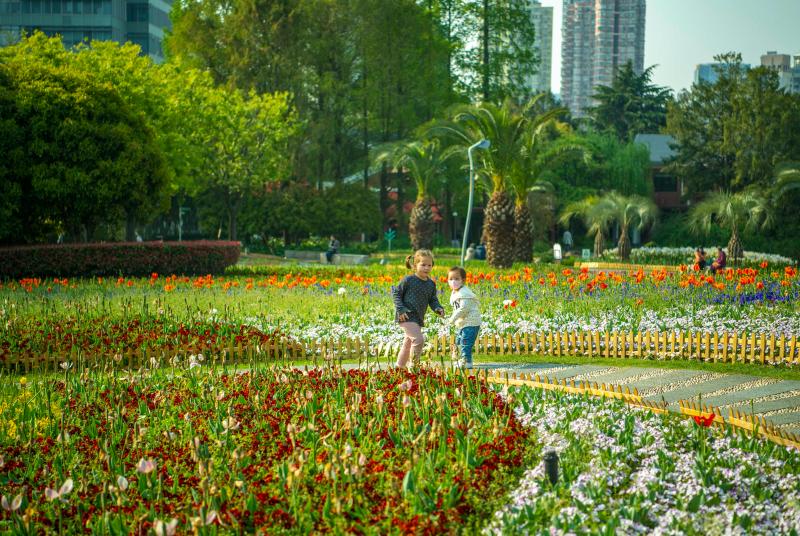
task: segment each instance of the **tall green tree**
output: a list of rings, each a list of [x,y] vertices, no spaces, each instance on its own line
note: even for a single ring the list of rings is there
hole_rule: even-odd
[[[127,200],[152,184],[155,190],[166,181],[164,162],[150,129],[140,116],[132,111],[113,89],[67,64],[53,65],[14,55],[17,51],[11,49],[0,60],[0,68],[6,72],[14,99],[10,120],[14,125],[10,132],[18,134],[20,144],[10,150],[13,166],[6,172],[17,185],[10,190],[19,195],[21,226],[28,240],[41,240],[49,232],[67,231],[73,237],[91,238],[97,225],[119,218]]]
[[[668,107],[667,124],[665,131],[676,139],[677,154],[670,167],[673,172],[682,178],[691,195],[711,191],[717,188],[730,189],[734,178],[734,157],[727,144],[725,134],[732,111],[732,99],[743,82],[745,75],[740,54],[728,53],[713,58],[723,64],[718,71],[718,80],[712,84],[705,82],[693,85],[690,90],[681,92],[674,103]]]
[[[201,102],[199,110],[204,120],[198,124],[193,140],[203,148],[200,161],[207,188],[216,193],[224,202],[228,220],[228,236],[232,241],[237,239],[237,219],[245,197],[269,182],[287,178],[290,171],[289,144],[298,127],[297,119],[286,94],[260,95],[210,86],[197,86],[204,93],[198,96]]]
[[[652,182],[650,178],[650,154],[646,145],[635,143],[631,141],[622,141],[608,133],[592,133],[585,137],[586,141],[592,148],[593,159],[591,163],[591,168],[588,172],[591,176],[593,183],[598,190],[616,191],[624,195],[636,195],[649,196],[652,192]]]
[[[753,231],[768,228],[773,222],[773,210],[771,201],[757,189],[752,188],[744,191],[735,193],[725,192],[717,192],[712,194],[692,208],[689,215],[689,226],[693,231],[709,233],[714,223],[730,231],[731,235],[728,245],[728,253],[736,262],[743,257],[743,247],[739,231]]]
[[[691,194],[700,194],[710,191],[740,191],[752,185],[767,188],[772,183],[774,166],[782,161],[793,160],[800,151],[800,133],[796,127],[800,118],[800,96],[787,94],[779,88],[776,74],[772,70],[759,67],[748,71],[743,68],[740,54],[728,53],[714,58],[722,64],[717,68],[718,80],[712,84],[703,82],[680,94],[668,111],[666,132],[676,137],[677,156],[669,167],[682,178]]]
[[[666,124],[667,105],[672,99],[672,93],[669,88],[658,86],[652,83],[652,76],[655,66],[650,66],[640,74],[636,73],[630,60],[616,70],[610,86],[598,85],[592,98],[598,103],[588,111],[594,124],[601,131],[608,130],[612,132],[623,142],[630,142],[637,133],[658,133]]]
[[[748,71],[738,91],[732,95],[731,114],[726,123],[724,148],[733,156],[733,171],[732,188],[738,190],[754,185],[766,190],[772,184],[774,169],[779,163],[800,157],[800,108],[800,95],[786,93],[780,88],[777,70],[760,66]]]
[[[533,24],[530,12],[531,6],[527,0],[481,0],[473,3],[472,9],[476,14],[475,18],[479,25],[477,38],[480,48],[480,67],[468,61],[464,66],[480,73],[480,97],[483,101],[500,103],[508,97],[520,102],[525,102],[532,96],[527,85],[527,78],[536,71],[539,61],[533,44],[536,30]]]
[[[336,182],[358,170],[368,171],[370,147],[386,142],[406,138],[412,130],[451,103],[446,77],[446,46],[425,7],[412,0],[332,2],[328,0],[267,0],[223,2],[219,0],[181,0],[174,8],[174,31],[166,43],[170,56],[211,71],[216,81],[247,91],[266,92],[287,91],[303,127],[294,150],[294,176],[322,186],[325,181]]]

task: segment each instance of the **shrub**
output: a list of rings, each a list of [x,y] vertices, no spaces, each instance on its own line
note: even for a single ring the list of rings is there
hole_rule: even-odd
[[[198,275],[223,273],[226,267],[233,265],[239,260],[240,242],[206,241],[185,242],[101,243],[12,247],[0,249],[0,277],[7,278],[54,276],[141,276],[153,273],[166,274]]]

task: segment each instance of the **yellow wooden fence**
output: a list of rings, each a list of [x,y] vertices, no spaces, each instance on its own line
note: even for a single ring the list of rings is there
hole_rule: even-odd
[[[714,333],[689,331],[631,332],[552,331],[479,336],[476,342],[475,353],[490,356],[535,355],[562,357],[655,359],[660,360],[691,360],[730,363],[782,364],[793,365],[800,363],[800,347],[796,336],[791,337],[749,333]],[[161,364],[169,365],[175,357],[185,361],[189,356],[202,354],[208,362],[243,363],[282,360],[286,362],[305,360],[318,364],[334,361],[357,360],[359,364],[391,359],[399,351],[399,343],[376,343],[367,337],[299,341],[281,337],[266,344],[242,344],[224,343],[213,346],[187,346],[168,352],[144,349],[114,353],[84,354],[74,350],[68,354],[47,354],[32,358],[6,359],[3,368],[25,372],[36,369],[58,370],[62,363],[81,361],[92,364],[109,364],[129,368]],[[425,354],[430,359],[449,359],[455,344],[453,335],[433,338],[426,343]]]

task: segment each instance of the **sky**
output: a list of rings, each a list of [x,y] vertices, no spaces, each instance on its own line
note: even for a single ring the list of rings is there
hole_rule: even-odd
[[[689,88],[693,82],[695,64],[713,62],[713,55],[730,51],[741,52],[744,64],[759,65],[761,55],[769,50],[787,54],[800,54],[800,0],[647,0],[645,39],[645,67],[656,65],[653,75],[653,83],[669,87],[676,91]],[[554,7],[553,34],[553,49],[551,85],[553,93],[560,93],[561,17],[563,0],[541,0],[542,5]]]

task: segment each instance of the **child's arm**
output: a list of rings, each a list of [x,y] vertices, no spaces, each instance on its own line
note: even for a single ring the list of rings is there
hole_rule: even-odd
[[[403,301],[403,297],[405,292],[405,279],[403,279],[397,286],[392,289],[392,295],[393,301],[398,317],[406,316],[410,311],[405,305]]]
[[[432,310],[438,315],[444,317],[444,309],[438,300],[436,289],[434,283],[434,290],[429,301],[429,305]]]

